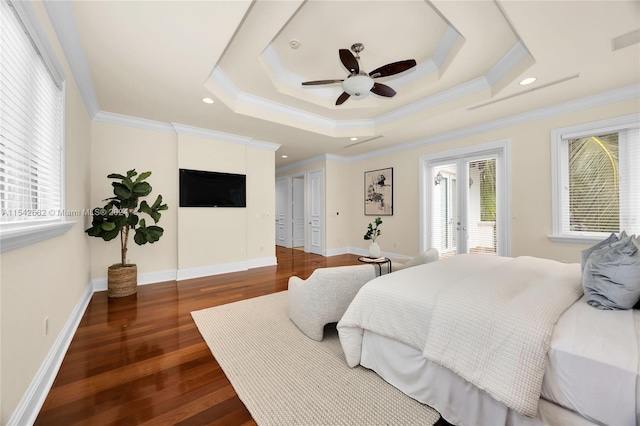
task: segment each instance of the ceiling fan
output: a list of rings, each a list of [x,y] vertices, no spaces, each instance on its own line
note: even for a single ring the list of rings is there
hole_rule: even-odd
[[[303,82],[302,86],[331,84],[341,82],[344,92],[337,98],[336,105],[340,105],[346,101],[350,96],[361,96],[365,94],[369,91],[378,95],[386,97],[392,97],[397,93],[390,87],[383,84],[374,82],[373,78],[385,77],[397,74],[405,71],[416,66],[416,61],[413,59],[405,60],[387,64],[376,69],[368,74],[360,69],[358,60],[360,59],[359,53],[365,49],[363,43],[356,43],[351,46],[351,51],[355,52],[355,56],[347,49],[339,49],[339,56],[342,63],[350,72],[346,79],[340,80],[323,80]]]

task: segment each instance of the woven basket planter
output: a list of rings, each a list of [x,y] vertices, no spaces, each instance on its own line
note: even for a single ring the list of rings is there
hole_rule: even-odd
[[[123,266],[119,265],[113,265],[108,268],[108,297],[111,298],[124,297],[137,293],[137,265],[127,265]]]

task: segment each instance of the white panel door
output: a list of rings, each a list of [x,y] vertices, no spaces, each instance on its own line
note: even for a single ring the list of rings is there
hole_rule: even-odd
[[[276,180],[276,217],[275,221],[276,231],[276,245],[284,247],[291,247],[290,240],[288,237],[287,227],[288,217],[289,196],[290,178],[282,178]]]
[[[307,251],[315,254],[324,255],[324,170],[318,170],[316,171],[308,172],[307,178],[308,206],[308,227],[309,237],[307,243]]]
[[[305,244],[305,226],[304,203],[304,178],[300,177],[293,178],[293,247],[303,247]]]

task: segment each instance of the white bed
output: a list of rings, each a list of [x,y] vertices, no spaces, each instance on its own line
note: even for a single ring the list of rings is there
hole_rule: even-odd
[[[403,323],[430,321],[430,313],[421,311],[421,286],[427,285],[430,272],[441,277],[444,266],[451,265],[455,271],[446,271],[450,279],[460,279],[499,266],[502,260],[479,260],[477,255],[471,260],[439,261],[437,267],[425,265],[381,277],[363,287],[364,296],[356,296],[367,301],[368,308],[357,318],[348,310],[338,327],[342,344],[350,366],[354,363],[353,352],[358,351],[357,363],[372,370],[408,395],[438,410],[448,422],[461,425],[503,425],[576,424],[640,425],[640,314],[636,311],[600,311],[589,306],[581,299],[571,304],[560,316],[549,340],[540,395],[535,416],[525,416],[499,402],[483,390],[444,367],[424,357],[423,342],[427,340],[423,326],[410,325],[411,332],[395,337],[389,330]],[[400,321],[391,320],[392,327],[379,328],[371,320],[379,311],[395,305],[400,308]],[[401,288],[418,288],[416,297],[408,296]],[[377,302],[366,293],[381,293],[382,300]],[[575,265],[575,273],[579,275],[579,265]]]

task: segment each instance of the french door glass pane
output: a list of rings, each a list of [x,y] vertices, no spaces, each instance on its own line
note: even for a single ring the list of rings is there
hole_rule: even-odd
[[[497,251],[496,218],[496,160],[492,158],[467,162],[468,180],[466,225],[467,243],[467,252],[479,254],[490,254],[495,255]]]
[[[457,233],[458,212],[457,187],[457,177],[456,173],[457,167],[454,163],[446,165],[433,167],[434,184],[432,208],[432,246],[438,249],[442,257],[456,254],[458,234]]]

